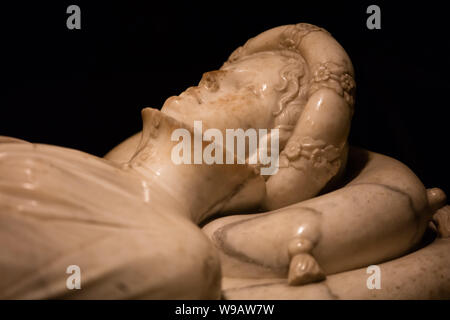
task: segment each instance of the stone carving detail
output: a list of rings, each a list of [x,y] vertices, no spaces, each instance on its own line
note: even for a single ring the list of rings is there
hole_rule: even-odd
[[[288,27],[281,35],[279,47],[282,49],[296,50],[305,36],[312,32],[316,32],[320,31],[329,34],[325,29],[306,23],[301,23]]]
[[[207,73],[201,83],[166,101],[160,110],[145,108],[142,113],[144,125],[142,133],[127,139],[102,159],[76,150],[0,137],[0,271],[0,298],[18,299],[51,298],[114,299],[126,298],[183,299],[252,298],[272,299],[282,297],[291,299],[314,298],[366,299],[371,298],[450,298],[449,210],[444,192],[438,188],[427,189],[409,168],[394,159],[365,150],[347,147],[351,116],[355,86],[351,61],[343,48],[323,29],[306,23],[273,28],[252,39],[233,53],[221,69]],[[187,141],[196,140],[195,120],[220,133],[232,129],[280,129],[277,144],[282,149],[278,171],[266,179],[259,174],[260,164],[182,164],[173,161],[173,151],[178,142],[172,139],[174,131],[183,128]],[[81,290],[67,291],[61,273],[72,263],[82,266],[84,280]],[[366,266],[382,262],[383,290],[374,293],[364,288],[367,279]],[[410,255],[404,254],[418,247],[433,214],[437,232],[441,237]]]
[[[310,81],[309,95],[313,94],[320,89],[325,87],[333,90],[345,99],[349,105],[349,106],[353,107],[354,103],[354,94],[356,86],[355,82],[352,76],[346,71],[344,67],[335,63],[331,62],[325,62],[317,65],[312,68],[312,73],[313,75]]]
[[[312,32],[318,32],[320,31],[329,34],[325,29],[306,23],[299,23],[299,24],[287,26],[284,32],[280,36],[278,46],[280,50],[287,50],[296,51],[302,40],[305,36]],[[246,44],[237,48],[229,57],[228,62],[233,62],[239,59],[248,54],[247,51],[247,47],[248,43],[250,43],[252,39],[246,43]]]
[[[312,67],[312,72],[313,76],[310,84],[309,95],[311,95],[322,87],[330,88],[334,90],[345,99],[350,106],[354,106],[354,91],[356,86],[353,77],[348,73],[344,67],[332,62],[325,62]],[[301,42],[305,36],[312,32],[324,32],[329,34],[326,30],[310,24],[301,23],[294,26],[289,27],[281,34],[280,41],[280,48],[283,49],[295,50],[300,46]]]
[[[348,73],[345,67],[334,62],[328,61],[311,67],[311,71],[312,75],[309,86],[308,95],[310,96],[320,89],[325,87],[333,90],[345,99],[351,108],[353,113],[354,99],[356,84],[352,75]],[[313,32],[323,32],[329,35],[327,31],[322,28],[306,23],[299,23],[299,24],[288,26],[281,34],[279,38],[278,47],[281,50],[288,50],[298,54],[298,49],[304,37]],[[248,54],[248,46],[253,41],[249,40],[245,45],[240,47],[233,52],[229,58],[227,63],[233,62]]]
[[[302,140],[291,140],[280,155],[280,167],[286,167],[290,166],[300,170],[307,170],[305,162],[299,161],[302,158],[312,161],[312,167],[318,168],[329,167],[327,168],[336,170],[339,168],[340,162],[339,158],[341,154],[341,150],[340,149],[321,140],[316,140],[309,137],[304,137]]]

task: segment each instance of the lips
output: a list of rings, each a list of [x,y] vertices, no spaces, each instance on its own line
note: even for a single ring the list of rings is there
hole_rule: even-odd
[[[196,101],[198,104],[202,104],[203,103],[201,98],[196,89],[197,88],[191,87],[184,92],[180,95],[180,97],[187,96],[189,96],[196,100]]]

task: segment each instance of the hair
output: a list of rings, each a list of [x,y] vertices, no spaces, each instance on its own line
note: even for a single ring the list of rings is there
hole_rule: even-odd
[[[277,105],[278,109],[274,111],[275,119],[275,126],[284,126],[287,128],[291,127],[295,125],[307,101],[308,83],[308,75],[309,71],[306,67],[306,63],[300,54],[285,50],[283,51],[278,51],[277,53],[284,57],[288,58],[288,62],[282,69],[280,72],[281,81],[280,86],[275,89],[279,91],[285,91],[282,95]]]
[[[284,148],[284,145],[290,137],[303,109],[307,102],[309,86],[309,69],[304,59],[299,53],[288,50],[280,50],[276,51],[265,51],[243,56],[233,61],[227,61],[224,65],[238,61],[249,59],[257,55],[268,54],[278,55],[287,58],[287,63],[280,71],[280,84],[274,89],[283,92],[273,112],[274,117],[274,128],[280,129],[280,147]]]

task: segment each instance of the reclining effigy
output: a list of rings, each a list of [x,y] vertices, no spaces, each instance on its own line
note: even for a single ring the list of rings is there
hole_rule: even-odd
[[[4,248],[0,260],[0,298],[15,299],[76,298],[89,299],[216,299],[220,298],[241,299],[450,299],[450,212],[444,192],[438,188],[426,189],[414,173],[396,159],[349,146],[347,141],[354,108],[355,86],[353,66],[346,52],[327,31],[307,23],[278,27],[264,32],[236,50],[219,70],[206,73],[198,85],[166,100],[160,111],[148,108],[143,110],[143,131],[121,143],[102,159],[73,149],[31,143],[7,137],[0,137],[0,242]],[[68,290],[66,268],[77,265],[82,273],[80,290]],[[367,266],[378,266],[383,284],[376,290],[367,285]],[[252,143],[252,133],[257,130],[270,149],[266,154],[271,163],[263,161],[264,144]],[[234,139],[250,143],[242,154],[236,153]]]

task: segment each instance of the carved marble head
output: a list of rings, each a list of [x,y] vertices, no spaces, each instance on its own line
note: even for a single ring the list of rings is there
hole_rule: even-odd
[[[354,93],[353,68],[349,58],[340,45],[323,29],[307,24],[298,24],[279,27],[267,31],[250,40],[244,45],[233,52],[227,62],[218,70],[205,73],[197,86],[189,88],[180,95],[167,99],[161,111],[175,118],[184,120],[187,125],[192,125],[194,120],[202,120],[206,127],[222,129],[275,128],[280,129],[280,147],[283,148],[293,131],[300,115],[310,96],[319,89],[325,87],[333,89],[346,100],[352,108]]]

